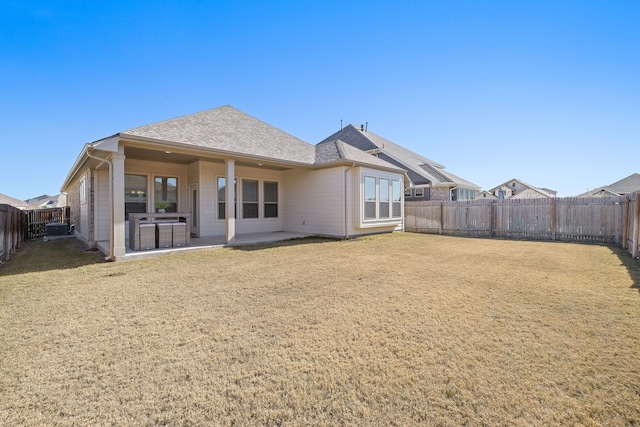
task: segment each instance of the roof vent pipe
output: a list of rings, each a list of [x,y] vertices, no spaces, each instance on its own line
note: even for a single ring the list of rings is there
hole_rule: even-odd
[[[364,131],[364,126],[365,125],[361,124],[361,131]]]
[[[368,122],[366,122],[365,127],[365,132],[367,132],[368,126]]]
[[[340,130],[343,130],[343,121],[341,118],[340,123]]]

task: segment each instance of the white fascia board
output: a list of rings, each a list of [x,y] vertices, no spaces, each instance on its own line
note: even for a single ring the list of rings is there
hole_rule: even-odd
[[[121,139],[119,134],[89,144],[95,149],[112,152],[118,152],[118,148],[120,139]]]

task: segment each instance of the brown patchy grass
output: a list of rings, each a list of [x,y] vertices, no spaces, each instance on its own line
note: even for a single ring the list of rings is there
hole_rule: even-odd
[[[640,325],[639,264],[617,248],[601,246],[455,238],[402,233],[344,241],[307,240],[239,249],[210,250],[121,263],[98,263],[98,256],[69,247],[70,242],[30,245],[0,269],[0,425],[527,425],[640,425]],[[62,267],[50,254],[77,256]],[[26,272],[23,261],[29,260],[37,271]]]

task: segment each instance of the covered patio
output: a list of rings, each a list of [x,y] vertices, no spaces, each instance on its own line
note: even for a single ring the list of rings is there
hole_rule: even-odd
[[[268,232],[266,233],[261,233],[241,234],[237,235],[234,244],[227,244],[225,236],[200,237],[190,238],[190,246],[166,248],[159,248],[141,251],[132,250],[127,242],[125,255],[121,260],[131,260],[170,254],[197,250],[227,247],[233,247],[276,242],[311,237],[311,234],[307,234],[288,232]],[[108,250],[109,241],[98,242],[98,247],[101,251]]]

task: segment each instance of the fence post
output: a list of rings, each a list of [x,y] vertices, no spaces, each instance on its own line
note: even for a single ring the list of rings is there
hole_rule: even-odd
[[[630,199],[629,195],[625,195],[625,201],[623,209],[623,218],[622,241],[622,248],[627,250],[628,246],[628,227],[629,217],[628,219],[629,213]]]
[[[495,221],[494,214],[494,210],[493,208],[494,204],[492,200],[488,200],[487,207],[488,205],[489,213],[489,237],[493,237],[494,235],[494,225]]]
[[[556,199],[554,196],[551,200],[551,225],[552,241],[556,241],[557,220],[557,204]]]
[[[444,224],[443,225],[444,217],[444,210],[443,206],[444,202],[442,200],[440,203],[440,213],[439,230],[439,234],[441,235],[443,234],[443,230]]]
[[[636,192],[635,197],[634,209],[634,213],[633,220],[634,220],[632,242],[633,245],[632,250],[632,255],[633,259],[638,258],[638,242],[640,235],[640,192]]]
[[[5,256],[5,261],[8,261],[10,259],[12,250],[12,240],[13,242],[12,229],[13,209],[9,207],[7,211],[4,234],[5,236],[5,246],[4,250]]]

